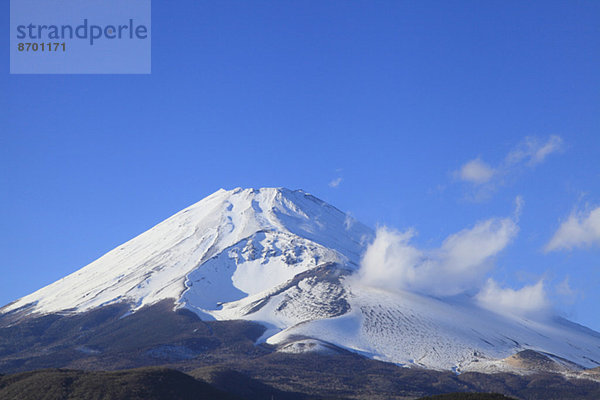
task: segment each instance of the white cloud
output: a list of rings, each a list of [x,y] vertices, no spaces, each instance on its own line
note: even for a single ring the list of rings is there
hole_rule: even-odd
[[[527,137],[513,150],[508,154],[505,160],[505,164],[510,165],[514,165],[522,163],[532,166],[541,163],[548,155],[561,150],[563,146],[563,142],[562,138],[556,135],[551,135],[544,143],[535,137]]]
[[[336,188],[339,187],[340,183],[342,182],[342,178],[340,177],[337,178],[329,182],[329,186],[332,188]]]
[[[552,251],[564,249],[569,250],[578,247],[583,247],[590,246],[594,244],[600,244],[600,207],[591,210],[589,213],[572,213],[566,221],[562,223],[545,248],[546,251]]]
[[[505,248],[516,235],[518,231],[516,223],[510,218],[500,219],[494,218],[479,223],[470,229],[465,229],[446,238],[439,249],[421,250],[410,244],[415,231],[400,232],[383,227],[377,230],[376,237],[364,254],[357,276],[361,283],[390,290],[410,290],[438,296],[444,296],[458,294],[478,286],[483,280],[485,275],[492,267],[492,258]]]
[[[563,281],[559,283],[555,286],[555,290],[556,294],[562,298],[562,303],[565,304],[570,305],[574,304],[576,300],[579,295],[579,292],[571,287],[568,275]]]
[[[569,283],[569,278],[567,275],[563,281],[556,285],[556,291],[559,295],[566,296],[574,296],[575,292],[571,287]]]
[[[458,174],[461,180],[469,182],[476,184],[482,184],[487,182],[491,180],[495,172],[494,169],[482,161],[478,158],[468,162],[462,166]]]
[[[491,277],[476,296],[477,303],[482,307],[498,313],[520,315],[538,315],[542,312],[546,312],[550,310],[550,303],[547,297],[543,281],[541,279],[537,284],[526,286],[517,290],[509,288],[501,288]]]
[[[514,220],[518,222],[520,218],[525,202],[522,196],[518,195],[515,199],[515,209],[513,213],[513,216]]]
[[[552,135],[548,141],[541,146],[538,146],[533,154],[531,158],[531,162],[535,164],[540,163],[550,154],[562,150],[563,144],[563,139],[556,135]]]
[[[500,164],[493,166],[478,158],[469,161],[463,165],[459,170],[454,172],[454,176],[461,181],[468,183],[475,187],[474,196],[474,200],[480,200],[490,196],[498,187],[504,185],[509,177],[516,175],[525,168],[532,168],[541,163],[551,154],[562,150],[563,146],[563,139],[557,135],[553,135],[544,140],[534,137],[526,137],[513,149],[506,155]]]

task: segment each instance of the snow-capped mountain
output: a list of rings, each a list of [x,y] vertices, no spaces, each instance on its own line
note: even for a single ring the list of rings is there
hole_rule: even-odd
[[[128,304],[129,313],[166,299],[174,299],[177,308],[187,308],[205,319],[229,320],[240,319],[259,322],[268,328],[261,339],[285,352],[329,351],[336,346],[373,358],[404,365],[460,371],[512,371],[524,369],[522,359],[515,360],[515,354],[530,349],[542,354],[558,368],[573,370],[600,366],[600,334],[558,317],[529,318],[497,314],[479,307],[467,297],[437,298],[410,292],[386,291],[364,285],[353,275],[359,267],[362,253],[373,237],[373,231],[337,209],[302,191],[267,188],[221,190],[185,209],[76,272],[2,308],[0,312],[22,318],[32,315],[55,313],[78,313],[115,303]]]
[[[197,203],[185,209],[117,248],[76,272],[30,295],[24,297],[4,308],[4,312],[27,306],[34,312],[82,311],[117,302],[132,303],[132,310],[169,298],[175,299],[197,309],[216,307],[216,303],[230,302],[282,284],[299,273],[327,262],[339,262],[345,265],[354,265],[358,262],[364,241],[368,240],[371,231],[361,224],[350,221],[344,213],[303,192],[280,189],[242,190],[237,189],[230,191],[220,190]]]

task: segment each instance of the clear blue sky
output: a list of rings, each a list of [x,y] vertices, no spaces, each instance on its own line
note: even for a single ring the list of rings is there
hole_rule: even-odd
[[[511,216],[517,195],[524,200],[517,237],[499,254],[493,276],[501,284],[516,288],[544,279],[549,294],[568,317],[600,331],[600,252],[597,237],[587,246],[544,252],[544,247],[573,212],[585,213],[600,205],[600,1],[227,1],[152,1],[152,75],[8,75],[9,2],[2,3],[0,45],[6,58],[0,66],[0,303],[5,304],[82,267],[113,248],[220,188],[278,186],[305,189],[372,226],[383,224],[399,230],[417,229],[416,245],[435,249],[447,236],[487,218]],[[538,152],[554,135],[561,139],[542,160],[534,161],[531,154],[511,163],[519,148]],[[479,169],[461,180],[460,170],[472,160],[479,160]],[[558,296],[556,287],[568,278],[571,294]],[[341,177],[338,187],[329,185]]]

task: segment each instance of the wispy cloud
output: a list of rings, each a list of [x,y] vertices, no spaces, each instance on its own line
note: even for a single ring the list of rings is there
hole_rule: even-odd
[[[350,230],[353,225],[354,225],[356,221],[354,217],[349,213],[346,213],[345,217],[344,224],[346,230]]]
[[[470,229],[465,229],[447,237],[439,248],[430,250],[421,250],[409,243],[414,236],[414,231],[399,232],[385,227],[378,229],[374,240],[365,252],[357,277],[362,283],[390,290],[410,290],[438,296],[445,296],[457,294],[479,286],[484,279],[487,272],[493,267],[492,258],[505,248],[517,234],[519,228],[511,218],[493,218],[478,223]]]
[[[564,280],[559,283],[555,286],[555,291],[557,295],[561,297],[563,303],[568,305],[573,304],[576,300],[578,296],[579,298],[580,292],[572,288],[569,281],[569,276],[566,276]]]
[[[553,135],[544,140],[534,137],[527,137],[523,140],[505,156],[500,164],[493,166],[485,162],[479,157],[471,160],[462,165],[453,175],[458,180],[472,186],[473,193],[472,194],[473,200],[481,200],[488,197],[501,186],[505,184],[508,177],[512,176],[527,168],[532,168],[541,163],[551,154],[560,151],[563,147],[563,141],[561,136]]]
[[[490,277],[475,298],[477,302],[480,306],[498,313],[507,314],[526,315],[537,314],[550,310],[550,302],[547,296],[543,280],[541,280],[535,284],[523,287],[520,289],[502,288]]]
[[[518,222],[522,213],[523,209],[525,205],[525,202],[522,196],[518,195],[515,199],[515,208],[513,213],[513,217],[516,222]]]
[[[493,177],[496,171],[491,167],[481,160],[482,159],[477,158],[468,162],[462,166],[460,170],[458,171],[458,175],[462,181],[469,182],[477,185],[489,182]]]
[[[544,161],[547,156],[562,149],[563,145],[563,141],[561,137],[556,135],[551,135],[546,141],[542,141],[538,138],[534,137],[527,137],[513,150],[507,155],[505,162],[508,165],[516,165],[524,163],[530,166],[536,165]]]
[[[343,179],[341,177],[337,177],[339,178],[333,179],[333,180],[329,182],[329,187],[334,188],[338,188],[341,183]]]
[[[574,248],[587,247],[594,245],[600,245],[600,206],[588,212],[573,212],[566,221],[562,223],[545,248],[547,252],[559,250],[570,250]]]

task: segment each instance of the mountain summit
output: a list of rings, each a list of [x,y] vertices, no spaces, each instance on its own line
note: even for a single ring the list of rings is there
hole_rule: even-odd
[[[268,328],[258,342],[265,341],[283,352],[329,352],[344,349],[372,358],[404,365],[460,371],[476,370],[485,372],[531,370],[532,361],[543,359],[554,370],[569,371],[600,366],[600,334],[558,317],[531,318],[497,314],[479,307],[465,297],[437,298],[406,291],[389,292],[363,284],[354,274],[359,268],[362,254],[374,236],[373,231],[334,207],[305,192],[279,188],[220,190],[178,213],[72,274],[0,309],[0,313],[17,321],[44,314],[78,314],[113,304],[121,304],[127,307],[122,319],[146,307],[171,298],[176,309],[188,309],[204,320],[245,320],[257,322]]]
[[[352,223],[344,213],[305,192],[280,188],[236,189],[228,191],[222,189],[178,213],[72,274],[5,307],[3,312],[25,307],[28,311],[45,313],[71,311],[82,311],[117,302],[128,302],[134,310],[168,298],[175,299],[194,308],[199,305],[185,300],[194,295],[202,305],[210,301],[207,291],[219,296],[218,302],[237,300],[242,296],[254,294],[283,283],[298,274],[325,262],[338,262],[356,267],[364,244],[373,233],[360,223]]]

